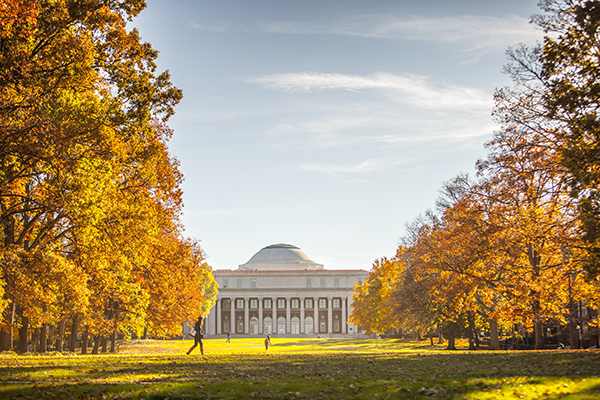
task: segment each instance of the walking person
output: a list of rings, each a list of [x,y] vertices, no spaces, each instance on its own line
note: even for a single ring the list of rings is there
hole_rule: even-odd
[[[231,337],[231,332],[227,332],[227,338],[226,343],[230,343]]]
[[[267,351],[270,344],[270,340],[268,336],[265,340],[265,351],[266,349]]]
[[[195,333],[194,338],[195,341],[193,346],[190,348],[186,354],[189,355],[196,347],[198,345],[200,346],[200,350],[202,355],[204,355],[202,339],[203,337],[203,328],[202,324],[204,318],[200,315],[194,326]]]

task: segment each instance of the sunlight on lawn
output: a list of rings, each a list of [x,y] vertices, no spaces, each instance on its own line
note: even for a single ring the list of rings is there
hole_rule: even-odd
[[[39,399],[67,398],[144,399],[165,399],[205,398],[224,399],[288,398],[359,399],[392,398],[436,399],[540,399],[545,398],[600,399],[600,351],[466,351],[466,342],[459,341],[460,351],[445,351],[443,345],[430,346],[429,341],[386,340],[302,339],[272,339],[272,346],[265,350],[264,339],[237,338],[228,343],[223,339],[204,339],[205,357],[197,349],[189,357],[185,353],[193,343],[189,340],[169,341],[151,340],[122,342],[116,355],[31,354],[20,356],[13,353],[0,354],[0,398]]]

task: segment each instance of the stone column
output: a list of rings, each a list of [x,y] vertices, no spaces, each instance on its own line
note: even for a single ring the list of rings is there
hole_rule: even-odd
[[[259,329],[259,334],[261,335],[264,333],[263,328],[263,299],[264,298],[260,297],[258,299],[258,309]]]
[[[236,299],[232,297],[231,299],[230,297],[230,331],[232,335],[236,333],[236,326],[235,313]]]
[[[305,311],[304,306],[305,298],[300,298],[300,326],[299,330],[300,334],[304,334],[305,332],[305,325],[304,327],[305,321]]]
[[[328,322],[327,333],[330,334],[333,332],[332,327],[332,299],[331,297],[327,297],[327,304],[328,318]]]
[[[289,334],[291,333],[291,301],[290,297],[286,297],[286,333]]]
[[[206,332],[213,332],[214,335],[217,335],[218,322],[219,308],[219,303],[220,302],[216,301],[213,307],[212,313],[213,315],[211,319],[210,318],[210,323],[211,327],[209,331]]]
[[[347,325],[346,321],[347,317],[346,303],[345,298],[342,297],[340,300],[342,309],[341,312],[341,330],[342,334],[347,334]]]
[[[272,297],[272,331],[273,333],[277,333],[277,297]]]
[[[244,332],[247,336],[249,333],[249,299],[248,297],[244,297]]]
[[[210,311],[215,311],[212,309],[210,310],[209,309],[209,314],[204,316],[204,320],[203,323],[204,327],[203,328],[205,333],[206,331],[207,335],[210,331],[211,323],[210,325],[210,320],[213,316],[214,313]]]

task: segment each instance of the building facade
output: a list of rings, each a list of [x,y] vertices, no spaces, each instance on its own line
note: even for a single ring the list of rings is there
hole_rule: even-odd
[[[279,335],[315,337],[324,335],[331,336],[361,335],[359,328],[348,322],[355,284],[362,284],[369,274],[365,270],[326,270],[322,265],[315,262],[296,246],[285,244],[277,244],[263,248],[246,263],[239,266],[238,270],[215,270],[213,274],[219,286],[216,304],[211,310],[205,322],[205,332],[209,335],[224,335],[230,332],[236,335],[265,335],[270,333]]]

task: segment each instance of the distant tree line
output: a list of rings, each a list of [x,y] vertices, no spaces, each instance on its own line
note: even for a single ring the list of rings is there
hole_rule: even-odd
[[[172,133],[166,124],[183,93],[171,84],[168,72],[156,73],[157,51],[141,40],[137,30],[126,26],[145,6],[144,0],[0,0],[0,244],[0,350],[46,351],[49,345],[59,351],[65,350],[68,336],[70,350],[75,351],[75,339],[81,338],[82,352],[98,352],[112,338],[112,350],[118,334],[127,337],[149,334],[158,337],[181,333],[181,322],[194,320],[199,313],[206,313],[214,303],[217,287],[198,242],[183,237],[180,219],[182,203],[181,176],[177,161],[168,153],[168,141]]]
[[[501,330],[518,335],[520,330],[532,332],[535,349],[543,349],[549,326],[558,329],[561,341],[575,347],[592,335],[597,345],[598,330],[600,239],[600,50],[599,45],[600,1],[545,0],[540,3],[542,13],[533,17],[533,22],[547,33],[542,44],[532,47],[522,45],[508,50],[508,62],[504,70],[512,77],[513,85],[496,91],[493,115],[500,127],[487,145],[488,157],[477,162],[477,176],[460,175],[443,186],[435,211],[429,211],[408,226],[395,257],[376,260],[368,279],[356,289],[351,320],[370,332],[386,332],[399,329],[423,332],[437,329],[450,339],[449,349],[458,335],[468,335],[474,348],[478,332],[484,329],[490,333],[490,348],[500,349],[498,334]]]

